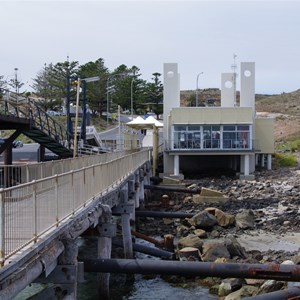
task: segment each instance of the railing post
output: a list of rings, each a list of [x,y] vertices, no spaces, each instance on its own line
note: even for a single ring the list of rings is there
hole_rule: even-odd
[[[34,230],[33,234],[34,242],[38,241],[37,240],[37,210],[36,187],[36,182],[37,181],[33,180],[33,211],[33,230]]]
[[[59,215],[58,200],[58,175],[56,175],[55,180],[55,197],[56,213],[56,227],[60,226],[59,225]],[[53,168],[53,165],[52,166]]]
[[[4,199],[4,195],[3,188],[1,188],[0,191],[0,267],[3,267],[5,259],[5,214]]]
[[[75,202],[74,197],[75,193],[74,192],[74,172],[72,169],[72,215],[76,214],[75,213],[75,209],[74,200]]]

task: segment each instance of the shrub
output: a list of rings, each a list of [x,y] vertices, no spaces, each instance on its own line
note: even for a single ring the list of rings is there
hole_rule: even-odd
[[[297,164],[297,158],[295,155],[286,153],[277,153],[274,155],[273,166],[276,167],[285,167],[296,166]]]

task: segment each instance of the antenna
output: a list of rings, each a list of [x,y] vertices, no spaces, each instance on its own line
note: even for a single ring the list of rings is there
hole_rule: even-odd
[[[237,106],[236,95],[236,80],[237,76],[236,69],[237,69],[236,60],[237,54],[234,53],[233,56],[233,61],[234,61],[232,65],[231,66],[231,67],[233,71],[233,80],[234,96],[234,104],[235,108]]]

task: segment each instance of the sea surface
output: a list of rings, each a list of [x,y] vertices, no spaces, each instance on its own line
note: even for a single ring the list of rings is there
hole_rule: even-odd
[[[219,298],[210,294],[207,288],[196,285],[186,285],[190,287],[185,288],[179,287],[172,283],[166,281],[158,275],[148,276],[150,275],[142,275],[138,274],[134,275],[134,282],[130,283],[126,282],[126,275],[122,274],[111,274],[110,279],[110,300],[148,300],[152,299],[159,300],[164,300],[168,299],[177,300],[204,300],[217,299]],[[78,299],[83,300],[93,300],[98,299],[97,288],[97,275],[92,273],[85,273],[85,279],[86,281],[78,286]],[[95,239],[90,241],[84,241],[80,250],[81,254],[89,257],[90,258],[94,255],[96,255],[96,243]],[[136,253],[137,259],[159,259],[140,253]],[[151,245],[150,243],[137,239],[136,242],[145,245]]]
[[[125,274],[111,274],[110,279],[110,299],[113,300],[164,300],[168,299],[177,300],[203,300],[218,299],[216,296],[210,295],[208,289],[195,284],[193,285],[190,280],[185,289],[171,282],[166,281],[158,275],[142,275],[138,274],[134,275],[134,280],[129,283]],[[78,300],[99,300],[97,288],[97,273],[85,273],[85,282],[78,284],[77,295]],[[97,256],[97,239],[86,239],[78,238],[79,252],[79,257],[94,258]],[[21,300],[28,299],[37,292],[43,289],[43,284],[32,284],[18,295],[14,300]],[[154,259],[159,260],[159,258],[152,257],[141,253],[136,253],[136,259]],[[142,240],[137,239],[136,242],[141,244],[150,246],[151,244]]]

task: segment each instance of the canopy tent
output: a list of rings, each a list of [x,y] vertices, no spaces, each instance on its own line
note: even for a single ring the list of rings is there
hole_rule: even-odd
[[[127,126],[132,128],[141,130],[144,129],[153,129],[153,171],[154,177],[156,174],[157,165],[158,157],[158,151],[159,145],[158,141],[159,141],[158,133],[158,129],[163,127],[163,123],[162,123],[157,120],[152,116],[150,116],[146,119],[144,119],[139,116],[138,117],[131,121],[125,124],[127,125]]]
[[[153,129],[154,126],[158,128],[162,128],[163,127],[163,123],[162,123],[157,120],[152,116],[150,116],[146,119],[141,118],[143,117],[138,116],[138,117],[127,123],[125,124],[129,127],[136,129]]]

